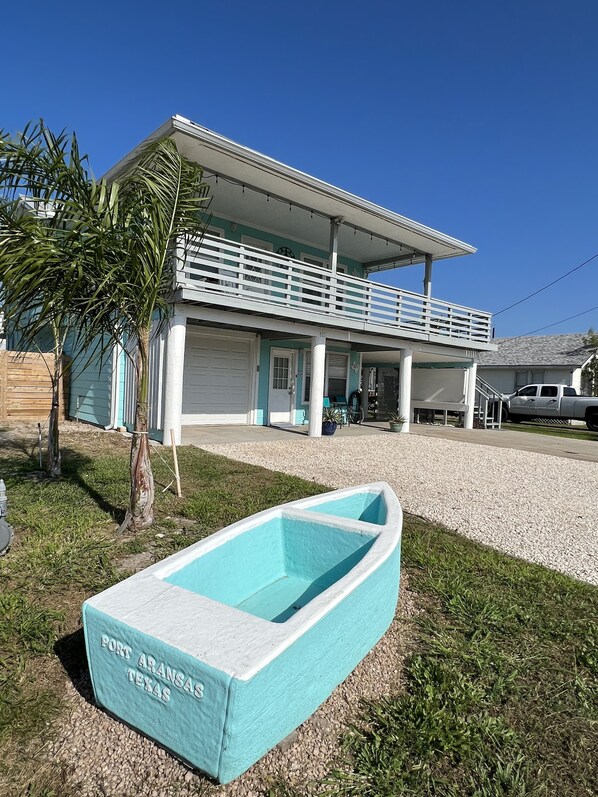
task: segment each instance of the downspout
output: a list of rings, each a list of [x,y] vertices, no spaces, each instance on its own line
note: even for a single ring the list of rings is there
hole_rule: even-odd
[[[116,343],[113,348],[113,361],[111,387],[111,396],[110,423],[103,428],[107,431],[116,429],[118,422],[119,388],[120,374],[120,363],[122,347]]]

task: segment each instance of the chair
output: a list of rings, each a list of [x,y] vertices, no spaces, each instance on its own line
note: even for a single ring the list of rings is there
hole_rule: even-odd
[[[347,401],[346,396],[342,395],[338,395],[336,396],[330,396],[330,406],[340,411],[341,417],[341,425],[349,425],[348,409],[348,405]]]

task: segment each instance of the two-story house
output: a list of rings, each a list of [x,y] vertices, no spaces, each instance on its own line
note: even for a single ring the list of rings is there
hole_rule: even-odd
[[[267,157],[176,115],[141,144],[165,136],[173,137],[182,153],[200,164],[211,187],[211,224],[199,246],[178,262],[170,327],[152,343],[151,424],[155,438],[168,440],[171,428],[180,442],[186,427],[199,424],[309,424],[309,435],[320,436],[323,396],[348,395],[375,369],[381,385],[387,380],[386,399],[409,418],[414,405],[453,407],[464,412],[466,427],[472,428],[475,381],[475,353],[492,349],[490,314],[432,297],[433,261],[474,253],[473,247]],[[122,353],[115,350],[111,374],[91,367],[72,377],[70,415],[107,426],[132,423],[134,407],[132,367]],[[374,276],[382,270],[421,267],[424,292],[418,294],[376,282]],[[137,154],[135,149],[107,173],[110,180],[118,177]]]

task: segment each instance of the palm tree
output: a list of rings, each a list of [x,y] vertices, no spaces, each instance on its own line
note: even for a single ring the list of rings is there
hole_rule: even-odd
[[[114,342],[122,342],[124,338],[133,338],[136,344],[133,358],[137,379],[136,411],[131,453],[131,487],[129,508],[123,526],[135,530],[152,524],[154,489],[148,437],[149,351],[152,326],[157,333],[165,326],[172,309],[172,295],[175,282],[177,249],[185,252],[190,242],[200,238],[208,222],[205,212],[209,202],[208,189],[201,167],[180,155],[173,140],[162,139],[146,146],[133,168],[110,187],[99,205],[100,227],[87,233],[87,240],[105,250],[97,260],[98,282],[103,282],[102,292],[105,296],[101,315],[96,318],[96,331],[107,330]]]
[[[51,477],[61,476],[61,463],[58,422],[59,416],[59,388],[67,363],[63,356],[67,336],[77,339],[79,333],[72,310],[83,295],[88,299],[90,295],[82,263],[85,257],[83,241],[70,222],[73,204],[88,204],[89,185],[84,158],[80,156],[75,135],[69,138],[64,132],[56,136],[41,123],[26,126],[23,133],[13,139],[0,132],[0,269],[1,299],[5,321],[9,323],[13,338],[21,349],[38,348],[38,340],[50,333],[53,353],[53,367],[50,372],[52,399],[49,421],[47,471]]]
[[[163,328],[171,311],[178,249],[185,251],[190,242],[201,237],[208,221],[205,212],[210,199],[201,167],[180,155],[173,139],[162,139],[146,146],[131,169],[115,182],[95,181],[86,170],[87,159],[80,157],[75,135],[53,136],[41,122],[13,140],[0,132],[0,267],[5,313],[32,340],[49,322],[75,329],[79,348],[100,355],[126,339],[136,370],[136,408],[130,460],[131,478],[129,507],[122,528],[141,529],[153,523],[154,488],[148,436],[149,350],[152,327]],[[32,198],[36,212],[29,216],[19,211],[22,195]]]

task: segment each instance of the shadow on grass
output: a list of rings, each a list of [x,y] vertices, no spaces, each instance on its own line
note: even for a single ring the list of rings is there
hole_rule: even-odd
[[[89,495],[99,508],[108,514],[120,525],[124,519],[125,515],[125,509],[114,504],[96,489],[92,485],[91,481],[85,477],[85,472],[93,468],[94,463],[93,459],[72,449],[66,449],[62,450],[63,460],[62,470],[63,474],[63,478],[67,478],[73,482]]]
[[[54,646],[54,650],[72,684],[84,700],[95,706],[95,702],[87,660],[83,628],[78,630],[59,639]]]
[[[54,481],[39,469],[39,460],[36,449],[37,443],[32,445],[25,438],[14,438],[2,441],[2,453],[0,457],[0,478],[32,479],[36,481],[48,483],[69,481],[87,493],[100,509],[110,515],[116,523],[121,524],[125,516],[125,509],[121,506],[117,506],[109,500],[93,486],[91,477],[86,479],[86,473],[93,473],[94,460],[81,452],[67,447],[61,449],[62,465],[62,476]]]

